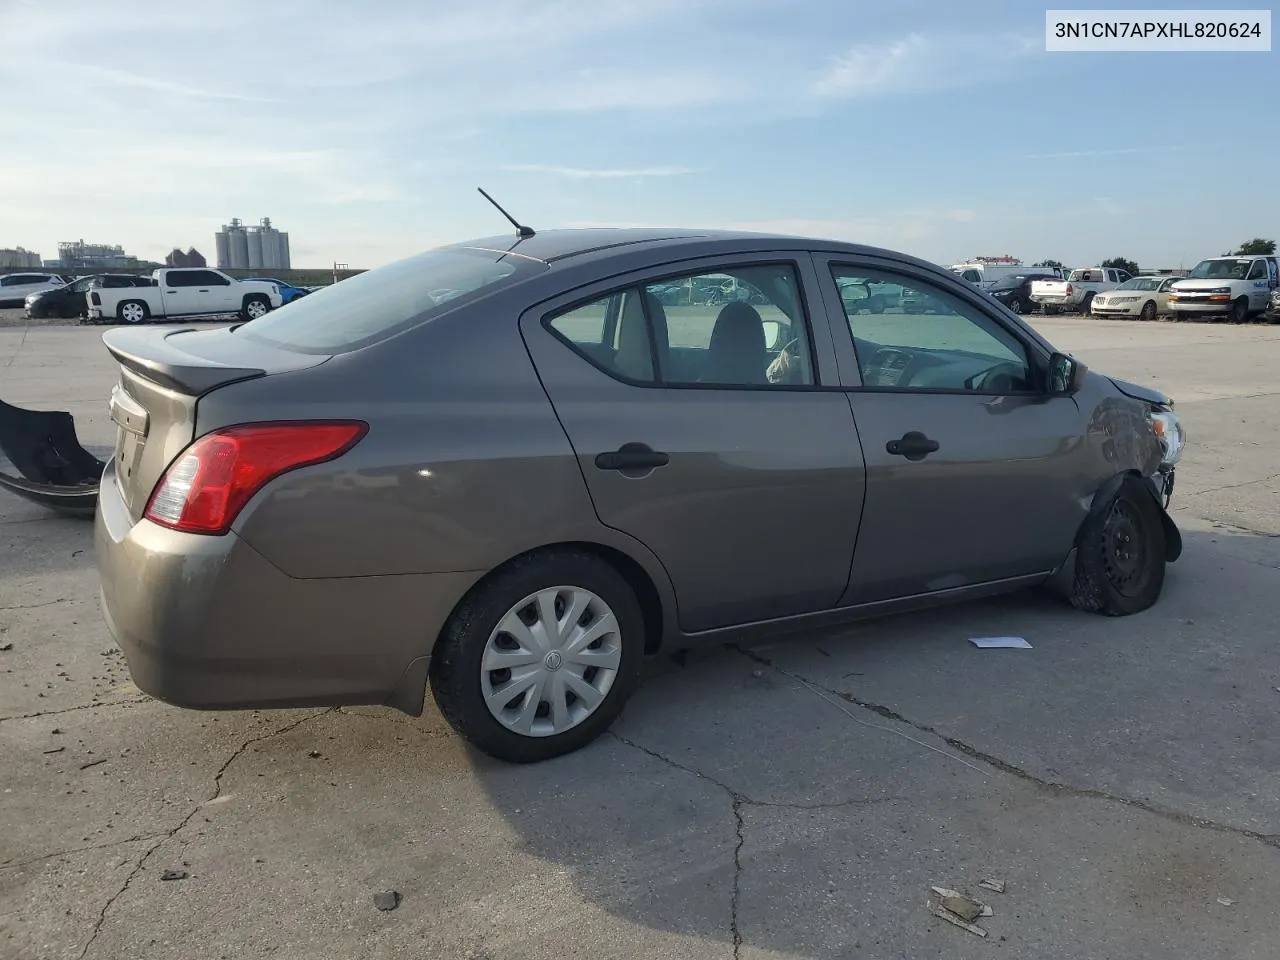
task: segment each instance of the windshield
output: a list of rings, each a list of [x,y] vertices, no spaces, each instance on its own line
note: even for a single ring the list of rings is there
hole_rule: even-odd
[[[1156,291],[1159,287],[1162,280],[1157,278],[1133,278],[1120,285],[1117,289],[1122,290]]]
[[[98,279],[97,277],[85,277],[77,280],[73,283],[62,288],[63,289],[73,293],[80,293],[87,292],[94,281]]]
[[[463,248],[440,248],[356,275],[291,302],[287,310],[272,311],[235,329],[237,334],[305,353],[332,354],[355,350],[391,336],[445,311],[448,301],[475,298],[547,268],[545,264],[525,258]]]
[[[1245,279],[1252,264],[1252,260],[1245,258],[1222,258],[1201,261],[1188,275],[1188,279]]]

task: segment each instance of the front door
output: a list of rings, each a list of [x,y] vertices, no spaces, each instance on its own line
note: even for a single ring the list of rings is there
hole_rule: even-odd
[[[1088,495],[1082,418],[1072,397],[1047,397],[1039,388],[1033,347],[978,296],[916,273],[868,263],[825,262],[822,272],[832,314],[838,309],[837,286],[854,280],[902,283],[929,296],[938,313],[848,314],[833,326],[850,401],[866,458],[868,495],[845,603],[865,603],[912,596],[1049,571],[1062,561],[1071,545],[1080,516],[1079,497]]]
[[[817,390],[818,382],[836,380],[832,339],[820,312],[816,336],[805,315],[802,276],[814,283],[811,260],[791,254],[775,260],[707,261],[701,269],[647,273],[596,287],[571,303],[557,302],[531,310],[522,319],[522,330],[544,385],[572,444],[600,521],[644,543],[666,567],[675,591],[681,630],[692,632],[834,607],[846,587],[863,499],[863,461],[848,402],[839,390]]]

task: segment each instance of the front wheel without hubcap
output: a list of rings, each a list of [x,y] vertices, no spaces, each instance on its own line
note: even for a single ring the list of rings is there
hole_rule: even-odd
[[[1071,601],[1078,609],[1118,616],[1141,612],[1154,604],[1162,592],[1166,566],[1166,538],[1159,507],[1153,496],[1140,488],[1136,480],[1126,482],[1108,505],[1086,521],[1079,542]]]
[[[597,558],[574,551],[556,551],[523,558],[482,585],[460,605],[443,632],[432,659],[431,688],[443,716],[462,735],[486,754],[511,762],[535,762],[577,750],[601,734],[616,717],[638,681],[644,643],[643,619],[633,591],[617,571]]]

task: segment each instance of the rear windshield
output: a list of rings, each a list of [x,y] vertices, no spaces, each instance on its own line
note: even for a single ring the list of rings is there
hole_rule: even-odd
[[[548,268],[543,263],[518,256],[463,248],[440,248],[362,273],[317,291],[237,327],[236,334],[299,352],[328,355],[356,350],[389,337],[448,309]]]

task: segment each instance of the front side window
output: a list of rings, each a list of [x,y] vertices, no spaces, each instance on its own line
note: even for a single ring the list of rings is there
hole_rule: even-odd
[[[1254,260],[1246,279],[1251,280],[1263,279],[1267,276],[1264,261],[1260,260]]]
[[[631,382],[667,386],[777,387],[810,385],[815,382],[809,336],[797,272],[791,264],[770,264],[675,276],[618,291],[550,318],[546,325],[579,354],[609,374]]]
[[[975,306],[932,284],[875,270],[838,265],[832,268],[836,283],[909,283],[914,295],[904,301],[902,314],[869,315],[845,311],[865,387],[906,391],[958,391],[997,395],[1034,391],[1035,380],[1025,347],[1019,339]]]

